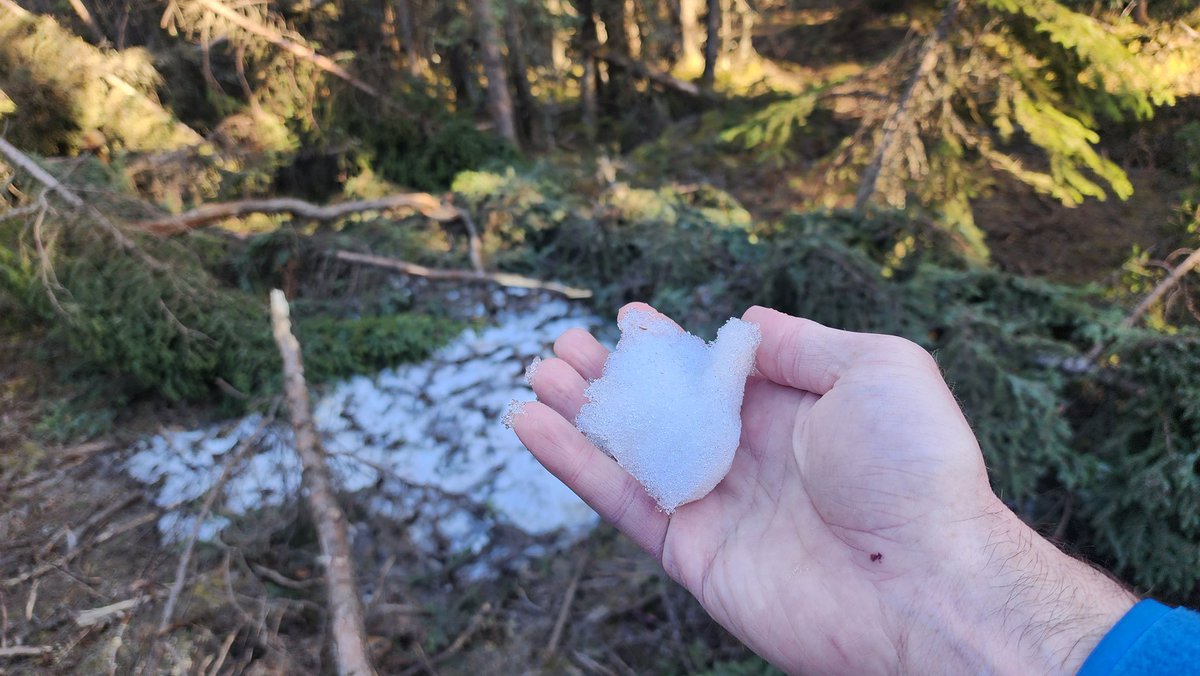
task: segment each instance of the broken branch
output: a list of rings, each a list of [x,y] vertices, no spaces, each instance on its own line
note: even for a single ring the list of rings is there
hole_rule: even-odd
[[[590,290],[536,279],[514,274],[498,272],[490,273],[471,270],[432,268],[396,259],[339,250],[335,255],[338,260],[396,271],[409,275],[441,280],[451,280],[495,284],[499,286],[543,290],[558,294],[572,300],[591,298],[594,293]]]
[[[1120,328],[1130,328],[1136,325],[1149,310],[1157,303],[1191,271],[1200,264],[1200,247],[1198,247],[1163,279],[1155,287],[1119,324]],[[1110,345],[1112,340],[1097,342],[1083,358],[1062,363],[1065,371],[1072,372],[1082,372],[1090,369]]]
[[[362,676],[375,674],[368,655],[362,611],[350,555],[345,518],[334,496],[333,480],[315,428],[304,374],[300,345],[291,330],[290,309],[283,291],[276,289],[270,293],[271,317],[274,335],[283,361],[284,387],[292,421],[296,450],[303,468],[302,481],[307,489],[307,502],[317,529],[322,557],[325,563],[329,605],[333,617],[332,628],[338,672],[343,676]]]
[[[288,214],[315,221],[332,221],[357,213],[368,211],[389,211],[404,208],[412,209],[431,219],[442,222],[452,221],[460,217],[460,212],[456,207],[446,204],[428,193],[403,193],[372,200],[353,201],[321,206],[293,198],[255,199],[205,205],[182,214],[140,221],[133,227],[161,236],[177,235],[224,220],[255,214]]]

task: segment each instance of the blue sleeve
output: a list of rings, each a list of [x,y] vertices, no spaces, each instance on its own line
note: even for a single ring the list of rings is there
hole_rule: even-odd
[[[1104,637],[1085,661],[1079,672],[1079,676],[1143,676],[1200,674],[1200,613],[1183,608],[1174,609],[1152,600],[1144,600],[1135,605]]]

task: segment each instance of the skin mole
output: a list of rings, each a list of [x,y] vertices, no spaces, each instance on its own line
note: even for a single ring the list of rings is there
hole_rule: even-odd
[[[883,558],[883,554],[878,552],[877,552],[870,555],[871,561],[876,563],[880,562]]]

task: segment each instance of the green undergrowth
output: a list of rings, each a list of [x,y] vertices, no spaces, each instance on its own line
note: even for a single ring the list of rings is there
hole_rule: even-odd
[[[228,257],[201,236],[173,241],[147,239],[138,243],[151,261],[123,251],[84,223],[56,223],[43,245],[54,253],[44,268],[27,231],[8,228],[13,247],[0,249],[0,294],[15,311],[9,330],[37,330],[45,332],[38,350],[66,381],[95,383],[105,402],[123,402],[150,396],[172,401],[215,402],[231,413],[279,391],[280,363],[265,302],[270,279],[252,288],[236,288],[213,273],[224,267]],[[303,347],[308,381],[315,384],[423,358],[462,329],[460,323],[440,315],[377,303],[359,304],[368,311],[357,311],[352,304],[300,299],[293,304],[294,330]],[[104,429],[97,421],[112,420],[113,407],[97,407],[95,400],[64,401],[48,413],[41,426],[46,438],[86,437]]]
[[[1117,329],[1124,312],[1096,289],[1078,288],[1008,274],[967,262],[943,230],[899,213],[819,212],[796,214],[775,225],[755,224],[731,197],[709,186],[634,187],[617,181],[583,197],[550,171],[460,174],[454,189],[485,227],[485,247],[498,266],[592,288],[604,312],[630,300],[647,300],[691,328],[707,332],[752,304],[763,304],[841,328],[900,334],[933,351],[980,439],[995,488],[1025,519],[1065,536],[1073,548],[1116,569],[1139,586],[1176,599],[1195,598],[1200,571],[1200,383],[1190,376],[1200,368],[1200,331],[1177,325],[1166,332],[1144,329]],[[1112,341],[1113,349],[1096,368],[1080,373],[1067,367],[1099,341]]]

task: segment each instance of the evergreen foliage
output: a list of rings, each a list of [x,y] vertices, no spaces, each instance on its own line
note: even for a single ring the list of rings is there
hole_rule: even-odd
[[[183,244],[142,242],[169,267],[161,272],[148,267],[142,260],[113,251],[111,245],[85,229],[86,223],[56,228],[52,240],[42,243],[53,254],[44,268],[25,232],[20,246],[0,249],[0,297],[20,310],[18,315],[27,328],[45,329],[44,348],[72,378],[101,377],[115,396],[132,397],[152,395],[171,400],[211,400],[232,389],[254,398],[277,391],[281,369],[267,314],[264,293],[253,293],[223,286]],[[375,316],[305,316],[297,312],[296,333],[304,348],[309,381],[318,383],[421,358],[453,336],[460,326],[454,322],[421,314],[397,313]]]
[[[866,113],[860,129],[826,160],[833,180],[857,180],[858,169],[868,164],[870,148],[890,140],[876,189],[883,203],[897,209],[917,205],[957,238],[964,253],[986,260],[984,237],[974,223],[970,203],[1003,176],[1015,179],[1069,206],[1087,199],[1127,198],[1133,190],[1123,168],[1100,151],[1100,129],[1105,123],[1149,119],[1157,107],[1173,104],[1176,98],[1194,93],[1200,50],[1166,25],[1142,27],[1114,15],[1098,18],[1054,0],[988,0],[981,3],[963,3],[943,41],[936,35],[902,49],[881,65],[889,69],[894,97],[900,99],[886,115]],[[771,158],[784,157],[795,129],[807,125],[809,115],[829,97],[860,83],[853,78],[800,93],[791,100],[772,103],[723,132],[723,139]],[[911,77],[924,48],[932,51],[934,65],[910,83],[901,78]]]
[[[156,89],[161,84],[150,54],[144,49],[133,48],[118,52],[100,50],[60,26],[55,18],[8,11],[0,14],[0,87],[10,100],[8,114],[10,141],[44,155],[71,154],[84,145],[103,145],[130,150],[171,149],[199,141],[199,136],[184,125],[158,103]],[[84,137],[99,133],[98,139]]]

